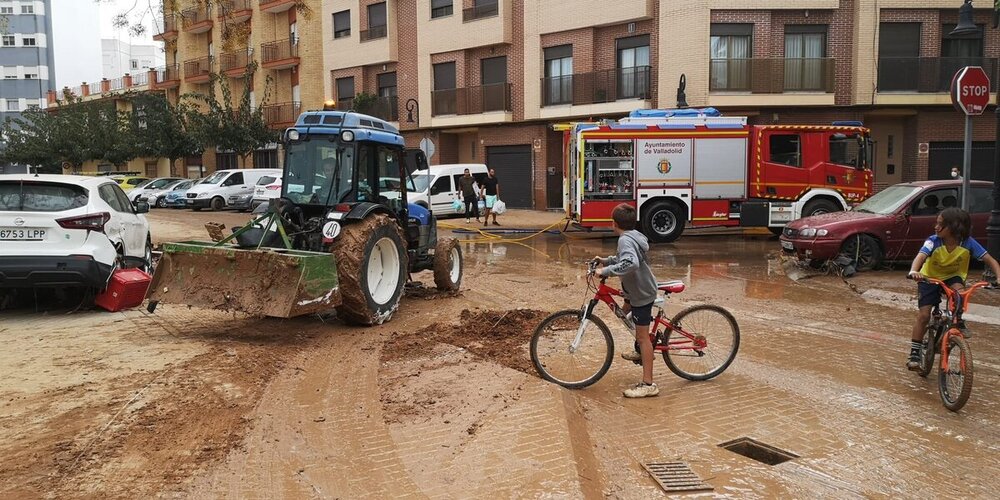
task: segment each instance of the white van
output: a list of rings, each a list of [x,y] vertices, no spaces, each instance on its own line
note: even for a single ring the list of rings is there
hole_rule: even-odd
[[[221,210],[227,207],[230,199],[237,200],[243,195],[252,194],[254,187],[262,176],[282,177],[282,169],[232,169],[217,171],[186,192],[186,207],[196,210],[207,208],[214,210]]]
[[[484,164],[443,164],[430,166],[427,170],[417,170],[412,173],[413,188],[408,194],[408,202],[428,207],[437,214],[442,215],[453,213],[452,204],[459,189],[459,178],[463,176],[465,169],[469,169],[471,174],[480,182],[488,176],[488,167]]]

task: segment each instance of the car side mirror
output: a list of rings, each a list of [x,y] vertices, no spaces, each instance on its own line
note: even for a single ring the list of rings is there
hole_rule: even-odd
[[[142,201],[141,201],[136,204],[136,213],[139,214],[144,214],[149,212],[150,211],[150,207],[149,203]]]

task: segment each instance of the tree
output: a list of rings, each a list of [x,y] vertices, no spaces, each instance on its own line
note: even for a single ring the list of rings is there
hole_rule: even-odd
[[[137,93],[129,98],[132,108],[130,124],[137,156],[143,157],[168,158],[171,172],[176,161],[181,158],[198,155],[203,152],[203,148],[189,128],[187,121],[188,113],[187,107],[184,103],[171,104],[162,93]]]
[[[85,159],[102,161],[118,166],[122,165],[138,156],[134,131],[131,125],[131,112],[118,109],[116,102],[99,100],[74,105],[83,115],[83,128],[86,132],[89,139],[85,144]]]
[[[68,164],[73,167],[80,167],[88,158],[88,139],[84,128],[85,122],[83,110],[75,106],[45,110],[32,108],[22,113],[20,117],[8,119],[4,125],[3,132],[6,144],[2,154],[4,161],[39,166],[41,171],[49,173],[58,173],[62,171],[62,164]]]
[[[248,68],[243,78],[243,86],[241,96],[235,101],[226,78],[213,74],[208,94],[187,94],[182,97],[188,107],[187,119],[198,142],[205,148],[215,147],[219,149],[232,151],[239,156],[241,166],[245,166],[247,158],[256,150],[279,139],[278,133],[267,126],[263,113],[263,107],[268,101],[272,80],[267,77],[264,94],[259,105],[254,107],[252,96],[253,74],[257,68],[254,62]],[[218,97],[221,92],[221,102]]]

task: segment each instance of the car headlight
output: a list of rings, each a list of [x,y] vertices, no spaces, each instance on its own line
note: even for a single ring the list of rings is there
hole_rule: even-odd
[[[208,196],[208,193],[204,192],[197,194],[197,198],[204,198]]]
[[[799,236],[807,238],[819,236],[824,236],[828,234],[828,230],[825,229],[807,228],[800,231]]]
[[[817,236],[822,237],[822,236],[826,236],[828,234],[828,230],[824,229],[820,229],[818,230],[817,231]]]

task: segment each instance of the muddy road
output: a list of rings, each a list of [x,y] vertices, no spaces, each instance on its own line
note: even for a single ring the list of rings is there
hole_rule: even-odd
[[[141,309],[117,313],[24,307],[0,311],[0,315],[0,498],[133,498],[159,496],[191,498],[580,497],[655,498],[663,493],[642,468],[642,462],[683,461],[714,488],[710,495],[739,498],[796,497],[990,496],[1000,485],[1000,318],[997,295],[979,294],[971,343],[977,364],[971,402],[957,415],[941,407],[935,382],[905,371],[913,293],[901,270],[869,273],[846,282],[831,275],[789,280],[775,254],[776,241],[762,236],[686,236],[675,244],[655,247],[650,256],[657,277],[684,279],[689,289],[667,300],[668,314],[694,303],[717,303],[733,311],[741,326],[741,349],[733,366],[710,382],[687,382],[672,375],[658,358],[655,373],[661,396],[640,401],[624,400],[620,390],[639,379],[639,368],[618,358],[602,381],[582,391],[566,391],[539,379],[531,369],[526,349],[532,328],[547,312],[578,306],[587,298],[582,264],[590,257],[614,252],[614,239],[578,234],[540,237],[522,242],[465,244],[466,269],[462,292],[446,296],[418,287],[410,291],[390,323],[364,330],[313,317],[292,320],[254,319],[223,312],[162,305],[152,315]],[[159,210],[150,215],[156,241],[202,238],[201,224],[211,219],[236,224],[247,216]],[[743,436],[795,453],[799,458],[772,467],[717,446]],[[610,320],[618,351],[632,343],[624,329]],[[413,277],[432,286],[430,272]]]

